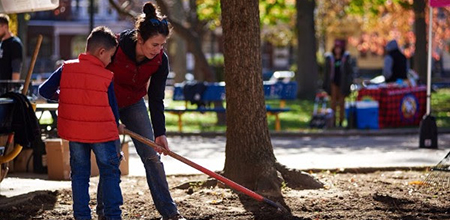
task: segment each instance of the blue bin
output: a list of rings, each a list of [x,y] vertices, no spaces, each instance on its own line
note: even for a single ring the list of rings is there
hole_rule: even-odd
[[[356,120],[357,128],[360,129],[379,129],[378,114],[379,105],[377,101],[359,101],[357,102],[356,103]]]

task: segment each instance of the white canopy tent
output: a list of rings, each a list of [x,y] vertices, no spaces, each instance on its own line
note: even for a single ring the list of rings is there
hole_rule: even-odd
[[[9,14],[18,13],[30,12],[39,11],[51,10],[57,8],[59,5],[59,0],[0,0],[0,13],[5,13]]]

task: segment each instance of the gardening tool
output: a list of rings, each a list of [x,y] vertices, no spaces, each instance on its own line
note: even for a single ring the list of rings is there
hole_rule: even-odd
[[[133,138],[157,150],[162,149],[163,153],[168,155],[196,169],[220,181],[234,189],[243,193],[253,198],[258,201],[266,203],[278,209],[276,210],[278,211],[284,212],[288,213],[287,209],[282,206],[278,203],[276,203],[254,192],[223,176],[205,168],[177,154],[160,146],[152,141],[146,138],[127,129],[124,129],[125,133],[129,135]]]
[[[448,188],[450,185],[450,151],[437,165],[432,168],[426,177],[424,182],[426,186],[430,186],[438,188]]]

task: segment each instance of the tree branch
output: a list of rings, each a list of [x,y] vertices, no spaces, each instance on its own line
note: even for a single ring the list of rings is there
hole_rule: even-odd
[[[126,1],[121,5],[120,5],[113,0],[109,0],[110,5],[114,8],[115,8],[118,13],[125,16],[130,17],[134,19],[140,14],[132,10],[126,8],[133,4],[131,1]]]

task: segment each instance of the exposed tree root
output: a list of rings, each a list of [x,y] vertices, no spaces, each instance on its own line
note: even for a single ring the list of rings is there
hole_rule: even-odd
[[[324,183],[320,182],[318,179],[311,175],[303,171],[288,168],[280,163],[276,162],[275,166],[278,172],[280,172],[282,176],[288,187],[295,189],[317,189],[324,188]]]
[[[272,193],[273,186],[278,184],[281,178],[285,182],[288,187],[295,189],[317,189],[324,188],[325,185],[313,176],[303,171],[295,169],[291,169],[277,162],[276,162],[275,166],[276,170],[282,175],[276,178],[262,177],[259,179],[256,187],[257,191],[263,192],[263,194],[268,195],[275,197],[280,196],[276,193]],[[192,191],[197,188],[209,188],[217,186],[222,187],[226,187],[226,185],[215,179],[211,178],[203,181],[196,181],[186,182],[175,187],[174,188],[187,190]],[[272,181],[268,181],[269,178]]]

